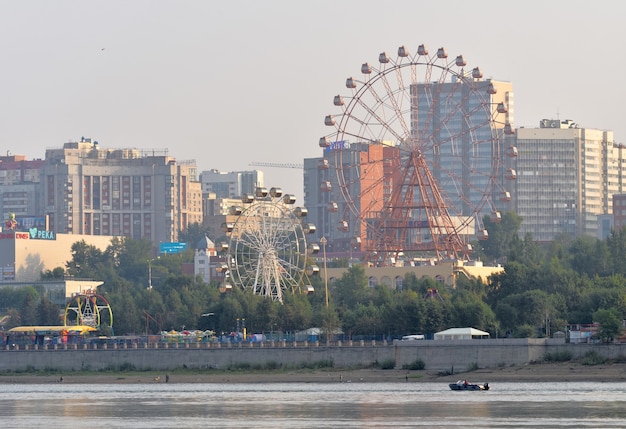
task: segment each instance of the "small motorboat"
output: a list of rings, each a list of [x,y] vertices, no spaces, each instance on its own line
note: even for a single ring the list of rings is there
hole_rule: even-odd
[[[489,390],[489,383],[480,384],[476,384],[470,383],[466,380],[460,380],[455,383],[450,383],[449,386],[451,390],[466,390],[470,391],[481,390]]]

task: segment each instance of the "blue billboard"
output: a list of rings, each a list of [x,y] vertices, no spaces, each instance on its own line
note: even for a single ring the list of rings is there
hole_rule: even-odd
[[[166,254],[173,253],[177,253],[185,251],[187,247],[187,243],[175,242],[163,242],[161,243],[160,244],[160,253],[164,253]]]

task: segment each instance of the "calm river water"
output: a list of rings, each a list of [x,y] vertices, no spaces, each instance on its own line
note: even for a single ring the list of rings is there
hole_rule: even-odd
[[[304,383],[238,384],[102,384],[97,385],[75,384],[0,384],[0,420],[3,428],[238,428],[451,428],[626,428],[626,383],[492,383],[492,390],[484,392],[452,392],[445,383],[344,383],[331,384]]]

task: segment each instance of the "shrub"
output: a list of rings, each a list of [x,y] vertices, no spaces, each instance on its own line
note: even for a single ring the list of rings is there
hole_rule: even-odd
[[[119,371],[136,371],[136,367],[132,363],[126,362],[123,363],[119,365]]]
[[[416,360],[406,365],[403,365],[403,369],[412,370],[423,370],[425,367],[425,362],[420,359],[416,359]]]
[[[545,353],[543,359],[544,362],[561,362],[570,361],[573,356],[571,351],[567,350],[558,350],[560,351],[549,352]]]
[[[475,371],[479,369],[478,363],[476,362],[472,362],[474,363],[469,364],[466,370],[468,372]]]
[[[251,366],[250,363],[246,362],[237,362],[231,364],[227,366],[227,369],[232,371],[241,370],[250,370]]]
[[[265,366],[267,370],[275,370],[281,368],[281,364],[275,361],[270,361],[266,362]]]
[[[606,359],[595,351],[590,351],[584,355],[581,361],[581,364],[591,366],[598,365],[602,364],[606,362]]]
[[[393,359],[388,359],[381,362],[380,361],[379,367],[384,370],[389,369],[394,369],[395,367],[395,360]]]

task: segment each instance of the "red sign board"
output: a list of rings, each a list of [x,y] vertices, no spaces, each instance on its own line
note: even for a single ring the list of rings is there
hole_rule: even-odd
[[[27,232],[13,232],[9,233],[0,233],[0,239],[29,239],[29,233]]]

